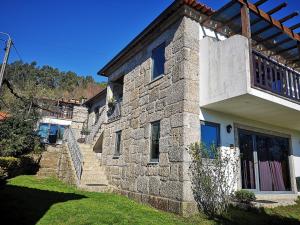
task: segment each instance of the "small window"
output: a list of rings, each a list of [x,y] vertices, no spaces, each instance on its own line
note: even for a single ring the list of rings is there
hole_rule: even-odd
[[[165,43],[163,43],[152,51],[152,67],[153,65],[152,72],[152,80],[156,79],[158,77],[163,75],[164,73],[165,55]]]
[[[115,144],[116,142],[115,147],[115,156],[119,156],[121,153],[121,131],[117,131],[119,132],[116,132],[116,140]]]
[[[158,120],[157,122],[153,122],[151,125],[151,161],[154,162],[158,162],[159,160],[159,148],[160,130],[160,123]]]
[[[212,146],[216,147],[216,148],[220,146],[220,125],[215,123],[201,121],[201,142],[204,147],[207,151],[208,157],[211,158],[215,158],[214,152],[211,150]]]

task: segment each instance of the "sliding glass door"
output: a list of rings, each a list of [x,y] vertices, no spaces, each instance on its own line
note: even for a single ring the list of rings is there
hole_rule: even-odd
[[[288,157],[289,155],[289,139],[280,137],[257,133],[244,130],[239,130],[239,144],[241,156],[241,166],[242,188],[245,189],[254,189],[258,191],[291,191],[289,165]]]

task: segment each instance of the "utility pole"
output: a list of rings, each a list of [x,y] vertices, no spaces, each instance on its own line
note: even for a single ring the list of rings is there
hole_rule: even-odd
[[[9,55],[11,46],[12,45],[12,41],[9,35],[5,33],[0,32],[0,34],[4,34],[8,36],[8,39],[6,44],[5,53],[1,69],[0,74],[0,89],[1,89],[3,78],[5,70],[5,66],[6,67]]]

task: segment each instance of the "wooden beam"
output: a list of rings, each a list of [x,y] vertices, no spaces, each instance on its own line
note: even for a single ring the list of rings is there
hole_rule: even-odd
[[[257,42],[259,44],[263,43],[272,39],[282,34],[282,32],[280,31],[262,40]]]
[[[267,14],[271,15],[279,11],[283,8],[287,6],[287,3],[285,2],[279,5],[267,12]]]
[[[299,56],[298,57],[300,63],[300,42],[299,41],[297,42],[298,48],[298,52]]]
[[[273,27],[270,23],[269,25],[260,29],[254,33],[252,33],[253,36],[257,35],[263,32],[272,28]]]
[[[297,45],[296,46],[295,44],[294,46],[290,47],[289,48],[278,51],[276,51],[274,55],[277,55],[282,53],[299,47]]]
[[[241,21],[242,31],[242,35],[250,39],[251,37],[251,26],[250,21],[249,8],[245,5],[243,5],[241,9]]]
[[[292,41],[294,41],[292,39],[288,38],[287,38],[283,40],[274,44],[275,46],[270,49],[272,49],[276,48],[282,44]]]
[[[234,1],[238,2],[244,6],[248,7],[250,11],[254,12],[256,14],[261,17],[268,22],[272,24],[276,27],[281,30],[289,36],[295,40],[300,41],[300,35],[296,34],[291,30],[283,25],[277,20],[273,18],[265,12],[259,9],[253,4],[249,2],[245,2],[244,0],[236,0]]]
[[[260,0],[255,3],[253,4],[258,7],[259,6],[263,4],[269,0]]]
[[[300,27],[300,23],[294,25],[290,27],[289,28],[289,29],[294,30]]]
[[[299,12],[294,12],[285,17],[280,19],[279,22],[283,23],[287,21],[288,20],[289,20],[294,17],[299,15]]]

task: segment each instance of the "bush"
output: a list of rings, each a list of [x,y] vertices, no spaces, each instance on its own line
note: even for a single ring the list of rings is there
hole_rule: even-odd
[[[229,208],[231,201],[231,197],[234,191],[233,188],[237,181],[238,157],[235,151],[223,151],[215,146],[213,145],[208,149],[200,143],[196,143],[189,146],[189,150],[192,160],[190,167],[190,173],[194,198],[200,210],[210,217],[215,217],[223,214]]]
[[[12,157],[0,157],[0,186],[6,183],[6,179],[10,177],[12,173],[13,175],[17,169],[19,169],[21,163],[19,159]]]
[[[0,167],[7,170],[11,170],[20,166],[21,162],[20,159],[13,157],[0,157]]]
[[[35,174],[39,168],[39,164],[38,164],[40,157],[36,157],[36,159],[32,156],[27,155],[19,158],[11,157],[0,157],[0,183],[6,183],[2,181],[4,181],[9,178],[17,176],[23,174]]]
[[[296,177],[296,180],[298,192],[300,192],[300,177]]]
[[[256,197],[254,193],[250,191],[244,190],[238,190],[240,191],[236,191],[234,196],[237,201],[243,203],[247,203],[248,205],[251,201],[255,201],[256,199]]]

